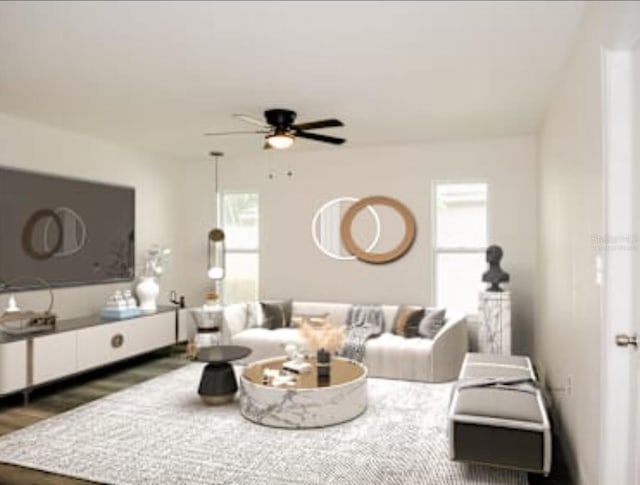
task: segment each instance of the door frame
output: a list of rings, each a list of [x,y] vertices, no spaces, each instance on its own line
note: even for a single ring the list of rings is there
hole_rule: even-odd
[[[600,484],[640,484],[635,457],[637,448],[636,438],[640,423],[636,418],[640,405],[637,387],[637,350],[615,346],[615,334],[638,332],[638,305],[634,303],[634,296],[640,289],[639,259],[637,253],[637,224],[634,220],[640,215],[634,195],[640,188],[637,171],[633,169],[634,161],[640,162],[636,145],[634,154],[633,134],[639,132],[635,126],[633,105],[634,87],[634,52],[640,48],[640,42],[635,42],[626,49],[603,49],[601,53],[602,79],[603,162],[603,237],[599,242],[598,267],[602,268],[601,349],[601,392],[600,453]]]

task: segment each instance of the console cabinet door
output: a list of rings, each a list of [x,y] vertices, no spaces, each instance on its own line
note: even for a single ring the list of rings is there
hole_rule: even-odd
[[[77,331],[77,354],[78,370],[84,370],[103,365],[122,359],[134,354],[130,349],[131,345],[131,340],[129,334],[129,321],[110,323],[83,329]]]
[[[66,376],[77,372],[76,349],[76,331],[62,333],[33,338],[33,384],[38,384]]]
[[[84,329],[78,331],[77,346],[78,370],[84,370],[103,365],[174,344],[176,339],[176,319],[174,311],[118,322],[108,323]]]
[[[0,395],[16,391],[27,387],[27,356],[26,341],[20,341],[12,343],[4,343],[0,345]]]
[[[138,354],[173,345],[176,341],[176,314],[173,312],[168,312],[155,315],[151,315],[141,318],[128,321],[129,325],[130,349],[133,354]]]

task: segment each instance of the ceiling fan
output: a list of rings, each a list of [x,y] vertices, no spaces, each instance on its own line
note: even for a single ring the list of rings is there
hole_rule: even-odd
[[[338,145],[345,143],[347,139],[307,132],[313,130],[324,128],[341,127],[345,125],[339,120],[334,118],[304,123],[294,124],[297,115],[295,111],[284,109],[269,109],[264,112],[264,121],[245,114],[234,114],[234,118],[259,126],[260,130],[252,131],[240,131],[209,133],[205,133],[205,136],[215,136],[239,134],[266,134],[264,148],[286,149],[292,146],[296,137]]]

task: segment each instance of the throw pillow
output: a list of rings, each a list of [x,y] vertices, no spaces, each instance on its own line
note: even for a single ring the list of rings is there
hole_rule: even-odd
[[[224,318],[226,325],[233,335],[247,328],[246,326],[248,307],[247,303],[228,304],[224,309]]]
[[[444,325],[446,321],[445,317],[446,309],[430,309],[419,324],[418,332],[420,336],[431,339],[435,338]]]
[[[425,309],[421,307],[414,307],[401,305],[397,312],[393,327],[393,333],[406,337],[415,337],[419,336],[418,330],[420,323],[425,315]]]
[[[262,309],[263,317],[261,327],[273,330],[273,329],[280,328],[289,327],[291,323],[292,305],[292,300],[287,300],[285,301],[261,301],[260,304]]]
[[[304,323],[316,326],[326,323],[329,317],[329,313],[324,313],[320,314],[293,314],[291,318],[291,327],[297,328]]]

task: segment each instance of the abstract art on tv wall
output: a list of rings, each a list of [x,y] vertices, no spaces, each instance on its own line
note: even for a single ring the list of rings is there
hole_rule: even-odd
[[[0,282],[9,282],[31,276],[42,278],[53,286],[59,287],[132,280],[135,270],[135,190],[131,188],[0,167]],[[30,289],[25,283],[20,289]]]

